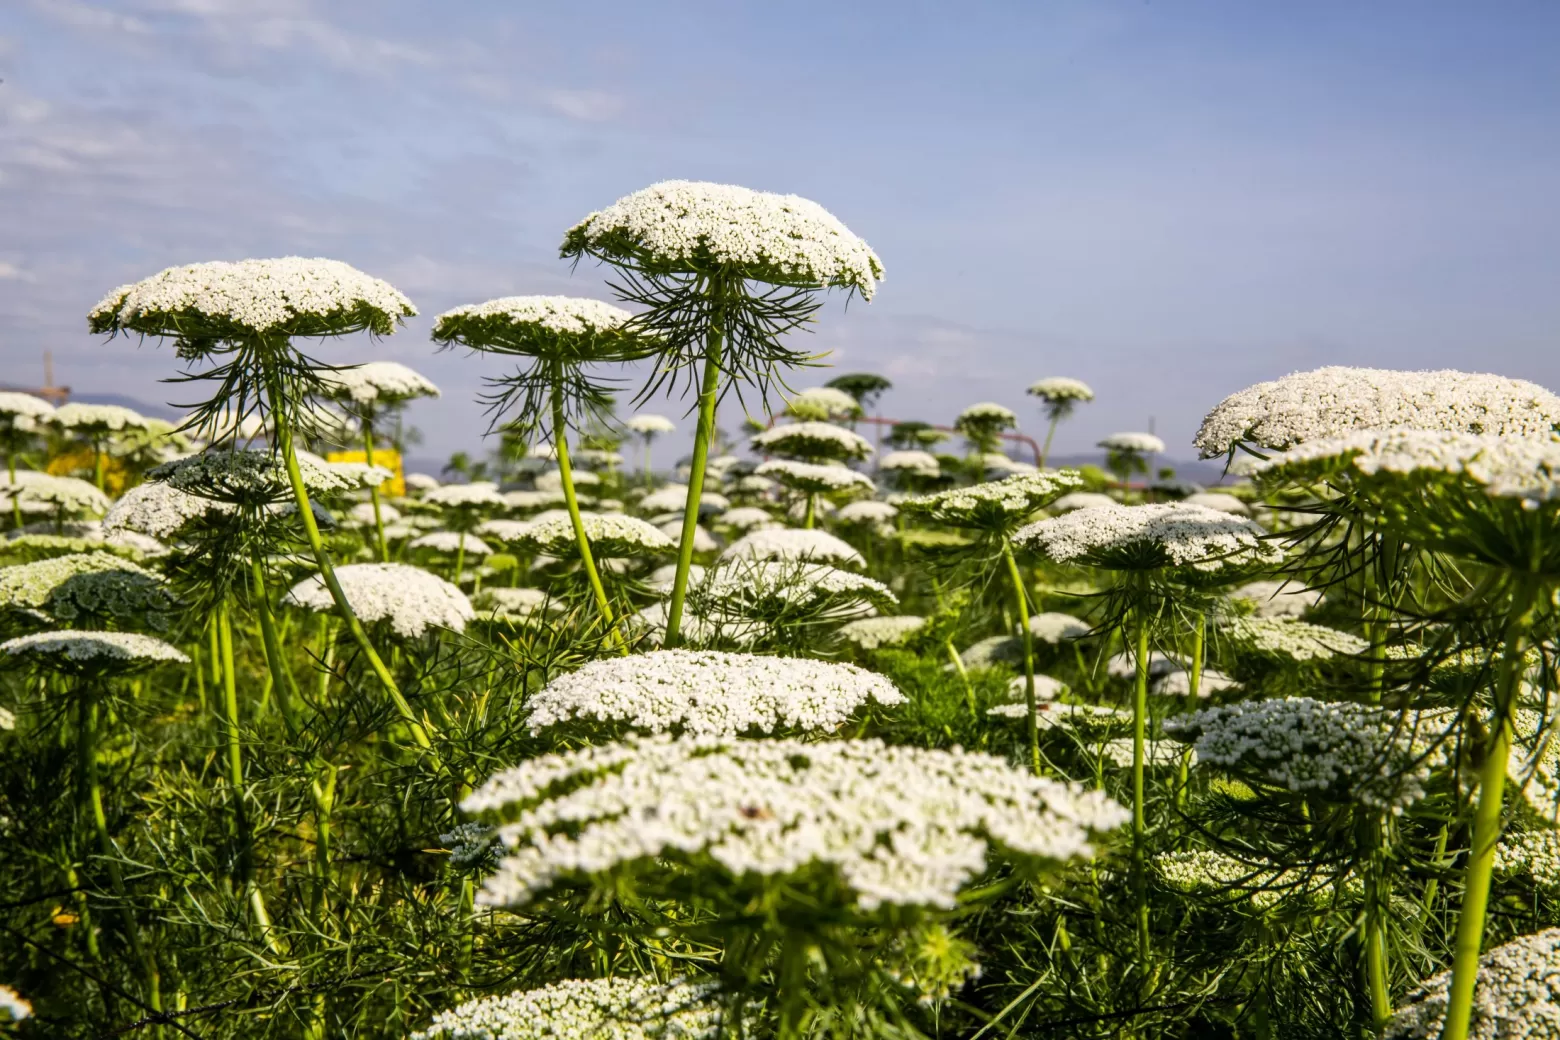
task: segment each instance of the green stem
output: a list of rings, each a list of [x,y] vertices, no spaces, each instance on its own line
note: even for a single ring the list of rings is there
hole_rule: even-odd
[[[1045,440],[1042,448],[1038,465],[1041,470],[1045,468],[1054,435],[1060,420],[1060,416],[1053,415],[1050,420]]]
[[[106,455],[100,441],[93,440],[95,484],[99,491],[106,491]]]
[[[247,884],[252,876],[253,842],[245,799],[245,790],[240,729],[229,600],[225,596],[217,604],[214,624],[222,669],[221,700],[225,737],[227,771],[233,802],[235,833],[239,842],[239,877]]]
[[[16,469],[14,452],[8,450],[7,457],[8,480],[12,489],[11,498],[14,528],[19,530],[24,524],[20,501],[20,494],[16,484]]]
[[[946,652],[957,673],[961,679],[965,690],[968,708],[972,719],[978,719],[975,695],[968,674],[961,657],[954,646],[951,637],[944,640]]]
[[[337,611],[346,624],[350,633],[403,719],[408,723],[415,741],[424,749],[431,749],[429,725],[415,715],[386,666],[369,639],[366,631],[353,610],[338,580],[314,516],[295,451],[292,431],[283,408],[277,407],[273,411],[279,444],[308,540],[322,578],[331,596]],[[279,392],[273,387],[273,400],[280,405]]]
[[[1149,619],[1141,606],[1137,612],[1138,630],[1136,634],[1136,662],[1133,707],[1133,763],[1132,768],[1133,814],[1132,826],[1133,842],[1133,886],[1135,895],[1139,953],[1142,961],[1147,965],[1150,951],[1148,907],[1146,894],[1145,755],[1145,737],[1147,710],[1147,691],[1149,671]]]
[[[1194,624],[1192,652],[1188,677],[1188,702],[1195,706],[1200,696],[1200,690],[1204,665],[1206,634],[1206,615],[1198,613]]]
[[[121,904],[125,930],[134,957],[144,972],[147,991],[147,1003],[154,1010],[161,1010],[160,989],[160,975],[155,959],[144,943],[135,915],[129,904],[128,892],[119,863],[119,855],[109,832],[102,796],[98,752],[99,691],[89,686],[81,692],[83,696],[80,708],[80,756],[86,784],[89,806],[101,853],[108,871],[111,885]]]
[[[465,531],[458,533],[457,551],[454,563],[454,570],[450,581],[458,587],[462,584],[461,578],[464,564],[465,552]]]
[[[296,736],[298,729],[295,702],[293,696],[293,677],[286,667],[280,640],[277,633],[268,596],[264,566],[257,549],[251,556],[252,596],[259,619],[264,654],[281,707],[284,721],[290,734]]]
[[[705,359],[698,405],[699,415],[695,436],[687,501],[685,505],[678,560],[663,645],[668,648],[675,648],[680,642],[680,628],[697,525],[708,451],[714,428],[714,415],[720,381],[723,338],[722,319],[717,307],[707,334]],[[720,296],[719,287],[712,287],[712,295]]]
[[[652,436],[648,434],[643,436],[644,444],[643,483],[647,488],[651,483],[651,476]]]
[[[1531,574],[1520,577],[1507,614],[1503,653],[1497,681],[1494,709],[1479,768],[1479,795],[1474,815],[1472,843],[1465,872],[1463,899],[1455,936],[1451,978],[1442,1040],[1467,1040],[1496,846],[1500,837],[1502,800],[1512,737],[1511,716],[1539,592],[1539,581]]]
[[[609,633],[612,642],[625,657],[629,652],[612,612],[611,606],[596,566],[579,507],[573,480],[564,413],[561,362],[554,362],[554,384],[551,405],[555,444],[563,493],[583,565],[588,578],[605,628]]]
[[[1038,738],[1038,727],[1033,656],[1033,635],[1029,625],[1028,597],[1020,570],[1013,555],[1009,541],[1004,537],[1002,550],[1012,584],[1019,617],[1020,636],[1022,645],[1027,715],[1027,729],[1032,771],[1037,777],[1041,772],[1041,760]]]
[[[1379,1035],[1393,1015],[1388,979],[1388,960],[1384,922],[1384,916],[1390,906],[1390,892],[1385,875],[1384,845],[1382,821],[1379,816],[1372,815],[1361,822],[1363,852],[1365,863],[1365,982],[1370,998],[1373,1035]]]
[[[374,514],[376,537],[376,545],[381,562],[389,562],[388,548],[382,516],[381,503],[377,485],[369,488]],[[372,419],[365,415],[363,422],[363,430],[365,450],[365,461],[370,466],[374,466],[374,440],[372,426]]]
[[[314,805],[316,822],[315,847],[314,851],[315,881],[311,902],[311,914],[315,918],[317,927],[323,929],[323,911],[331,873],[331,820],[336,795],[337,769],[334,765],[326,764],[321,771],[324,780],[317,778],[311,781],[311,793]]]

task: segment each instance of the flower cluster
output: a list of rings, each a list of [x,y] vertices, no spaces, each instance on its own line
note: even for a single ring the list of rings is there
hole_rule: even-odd
[[[714,617],[765,615],[777,610],[827,610],[836,612],[853,605],[859,610],[870,605],[895,605],[898,600],[887,586],[876,580],[819,563],[784,560],[730,560],[711,568],[701,582],[689,591],[690,603],[696,603],[698,612]]]
[[[1057,499],[1049,505],[1048,511],[1058,514],[1087,508],[1115,506],[1121,504],[1106,494],[1095,492],[1071,492]]]
[[[1029,629],[1034,639],[1054,645],[1066,640],[1080,639],[1093,630],[1089,624],[1069,614],[1058,612],[1042,612],[1032,616],[1029,620]]]
[[[787,285],[836,286],[856,290],[869,300],[883,274],[881,262],[866,244],[817,203],[797,196],[754,191],[737,186],[688,181],[663,181],[624,197],[605,209],[592,213],[567,232],[561,249],[564,257],[588,254],[652,269],[699,270],[710,264],[739,270],[749,279]]]
[[[831,493],[849,490],[874,491],[875,486],[869,477],[842,465],[817,464],[790,460],[777,459],[763,462],[755,472],[762,476],[773,476],[790,489],[810,493]]]
[[[1152,434],[1139,432],[1119,432],[1111,435],[1098,442],[1098,446],[1108,451],[1135,454],[1162,454],[1167,448],[1162,439]]]
[[[521,587],[499,587],[487,587],[473,597],[474,606],[478,609],[488,611],[496,611],[507,614],[524,615],[546,607],[552,601],[547,592],[541,589]]]
[[[940,475],[940,464],[935,456],[928,452],[919,450],[900,450],[886,453],[879,462],[880,470],[901,471],[924,477],[934,477]]]
[[[465,556],[478,557],[490,555],[494,550],[476,535],[444,530],[437,530],[420,535],[407,543],[407,548],[414,550],[429,550],[433,552],[452,555],[464,552]]]
[[[1257,618],[1298,618],[1320,601],[1322,592],[1313,590],[1308,591],[1301,585],[1291,582],[1269,580],[1251,582],[1241,586],[1229,593],[1229,598],[1250,605]]]
[[[910,615],[896,615],[879,617],[861,618],[848,622],[840,627],[837,633],[842,640],[863,650],[873,650],[888,646],[901,645],[926,626],[925,617]]]
[[[321,374],[321,380],[329,396],[348,399],[359,404],[391,404],[422,397],[438,397],[440,392],[437,386],[414,370],[397,362],[377,361],[346,368],[337,369]]]
[[[44,400],[29,393],[10,391],[0,391],[0,420],[20,428],[29,428],[28,424],[45,418],[54,412],[54,408]]]
[[[1412,475],[1436,478],[1450,476],[1475,484],[1491,496],[1547,501],[1560,497],[1560,441],[1551,436],[1511,436],[1434,430],[1390,429],[1364,430],[1340,436],[1308,441],[1254,467],[1256,475],[1270,479],[1327,476],[1355,481],[1400,478]]]
[[[116,568],[90,570],[64,578],[51,591],[44,611],[58,621],[82,627],[95,627],[105,624],[129,624],[163,630],[173,621],[178,603],[160,576],[126,561]]]
[[[961,429],[977,427],[999,429],[1008,429],[1015,428],[1018,422],[1016,414],[1005,406],[992,402],[981,402],[964,408],[955,419],[954,427]]]
[[[715,523],[739,530],[747,530],[760,527],[774,526],[779,523],[773,515],[763,508],[751,506],[728,509],[715,518]]]
[[[1206,849],[1188,851],[1163,853],[1153,858],[1155,870],[1168,887],[1185,892],[1209,892],[1226,897],[1234,895],[1248,898],[1254,907],[1265,910],[1287,899],[1301,899],[1312,902],[1327,902],[1338,890],[1335,877],[1304,869],[1280,869],[1247,863],[1230,856]],[[1352,875],[1343,884],[1344,889],[1352,892],[1361,888],[1358,878]]]
[[[894,705],[905,699],[888,679],[851,665],[815,660],[689,650],[661,650],[632,656],[598,659],[550,682],[530,700],[532,732],[574,719],[621,723],[636,731],[728,736],[775,733],[780,730],[809,732],[834,731],[864,704]]]
[[[423,495],[421,501],[427,504],[450,509],[501,509],[507,505],[505,497],[500,494],[496,485],[485,481],[476,481],[465,484],[445,484],[427,490]]]
[[[619,514],[582,513],[581,519],[594,556],[605,558],[618,557],[635,557],[673,552],[677,545],[665,533],[643,520]],[[564,558],[577,556],[579,551],[572,520],[565,516],[533,521],[514,542],[528,551]]]
[[[18,470],[13,481],[0,475],[0,505],[11,507],[14,498],[27,511],[60,511],[68,513],[84,512],[102,514],[110,508],[110,498],[91,483],[74,477],[57,476],[34,471]]]
[[[1164,720],[1165,733],[1193,743],[1200,759],[1208,765],[1261,778],[1265,782],[1295,792],[1336,798],[1398,811],[1422,798],[1432,768],[1443,756],[1436,739],[1441,735],[1430,718],[1393,712],[1374,706],[1291,697],[1210,708]]]
[[[1299,661],[1323,660],[1337,655],[1356,656],[1365,653],[1370,645],[1366,641],[1352,634],[1298,620],[1291,616],[1258,617],[1235,617],[1226,628],[1226,635],[1243,649],[1249,652]]]
[[[632,417],[625,422],[625,428],[642,436],[651,436],[675,432],[677,426],[668,418],[657,414],[647,413],[642,413]]]
[[[663,984],[650,977],[562,980],[537,989],[481,998],[436,1014],[427,1029],[412,1034],[412,1040],[713,1040],[721,1034],[721,1010],[712,984],[677,981]]]
[[[828,422],[804,421],[773,427],[753,437],[750,443],[755,453],[784,455],[807,459],[864,459],[874,451],[871,443],[851,430]]]
[[[31,1004],[10,987],[5,985],[0,985],[0,1024],[13,1023],[19,1022],[31,1016],[32,1012]]]
[[[420,568],[394,563],[355,564],[336,568],[336,576],[349,604],[358,617],[366,623],[385,622],[399,636],[410,639],[420,637],[431,629],[442,628],[460,632],[476,614],[469,600],[456,586]],[[288,593],[285,602],[317,612],[329,612],[335,608],[329,591],[320,575],[314,575],[295,585]]]
[[[1251,511],[1250,507],[1238,497],[1227,493],[1217,492],[1196,492],[1181,500],[1184,504],[1198,506],[1232,514],[1249,515]]]
[[[834,518],[839,522],[846,524],[885,524],[893,520],[899,513],[899,508],[887,502],[872,500],[863,500],[850,503],[839,509]]]
[[[1147,570],[1184,566],[1211,572],[1232,565],[1275,560],[1283,554],[1277,545],[1264,539],[1265,531],[1254,522],[1210,509],[1177,503],[1126,506],[1116,505],[1087,507],[1025,526],[1014,535],[1014,543],[1060,563],[1081,564],[1119,570]]]
[[[112,291],[88,313],[92,332],[133,331],[151,335],[180,334],[190,317],[219,321],[202,331],[226,338],[260,334],[323,334],[322,322],[341,322],[370,329],[379,335],[391,334],[400,319],[418,313],[409,300],[389,285],[337,260],[290,257],[196,264],[170,268],[141,281]]]
[[[1501,874],[1528,874],[1539,887],[1560,889],[1560,831],[1547,829],[1504,834],[1495,850],[1494,869]]]
[[[861,405],[851,394],[834,387],[823,386],[804,389],[787,400],[787,412],[798,419],[809,420],[830,420],[851,418],[860,414]]]
[[[254,508],[293,499],[293,491],[283,458],[270,452],[232,449],[212,449],[156,467],[147,474],[150,480],[164,483],[176,490],[211,500]],[[310,495],[328,496],[358,490],[381,483],[392,475],[382,467],[361,466],[355,469],[334,465],[306,452],[297,452],[297,463],[306,489]]]
[[[662,736],[535,758],[492,778],[462,803],[467,812],[509,809],[513,820],[500,831],[512,851],[478,897],[485,905],[522,905],[562,877],[595,874],[667,854],[702,855],[733,877],[783,875],[814,865],[831,865],[865,911],[888,905],[954,907],[959,890],[983,871],[992,844],[1021,859],[1055,864],[1093,855],[1093,837],[1122,825],[1128,814],[1104,795],[1026,774],[994,755],[890,745],[870,739],[807,744],[796,740],[732,740]]]
[[[1546,1040],[1560,1033],[1560,928],[1552,928],[1502,944],[1480,956],[1467,1036],[1472,1040],[1515,1040],[1519,1038]],[[1427,980],[1406,996],[1384,1032],[1385,1040],[1433,1040],[1441,1036],[1448,1004],[1452,973],[1448,970]]]
[[[50,423],[63,429],[90,432],[116,432],[147,428],[148,420],[138,412],[124,406],[71,402],[61,406],[48,417]]]
[[[1265,449],[1287,449],[1304,442],[1335,437],[1360,430],[1400,427],[1422,430],[1528,436],[1546,435],[1560,423],[1560,397],[1533,383],[1498,376],[1451,371],[1398,371],[1337,366],[1299,373],[1255,385],[1228,397],[1206,416],[1194,441],[1204,459],[1228,454],[1242,443]]]
[[[84,575],[118,572],[135,579],[153,582],[160,581],[154,573],[110,553],[96,551],[87,553],[62,555],[25,564],[0,568],[0,608],[23,610],[46,610],[55,594],[65,584]]]
[[[1001,526],[1021,521],[1068,490],[1079,485],[1082,479],[1075,470],[1030,473],[905,499],[898,504],[906,514],[924,516],[937,522],[955,526],[983,527],[993,524]]]
[[[721,555],[720,560],[792,560],[807,559],[849,564],[860,567],[865,565],[864,559],[855,549],[838,537],[821,530],[772,527],[749,532],[727,547]]]
[[[1071,401],[1092,401],[1095,396],[1094,391],[1085,383],[1080,380],[1066,377],[1049,377],[1037,381],[1029,386],[1026,392],[1048,402]]]
[[[30,659],[45,667],[71,672],[126,671],[152,667],[164,663],[187,663],[189,658],[174,647],[156,638],[136,633],[120,632],[52,631],[23,636],[0,643],[0,652],[13,658]]]
[[[231,506],[182,491],[166,483],[150,481],[132,488],[113,504],[104,518],[102,530],[108,535],[124,532],[133,532],[163,540],[169,539],[188,523],[209,513],[231,511]]]

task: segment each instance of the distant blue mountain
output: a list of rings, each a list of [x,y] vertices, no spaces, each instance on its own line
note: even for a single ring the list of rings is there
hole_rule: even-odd
[[[145,416],[171,421],[183,419],[185,413],[164,404],[153,404],[126,395],[111,393],[73,393],[69,401],[88,404],[113,405],[129,408]]]

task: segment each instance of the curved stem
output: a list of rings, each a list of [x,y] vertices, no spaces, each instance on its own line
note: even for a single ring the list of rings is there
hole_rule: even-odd
[[[1135,649],[1136,662],[1133,707],[1133,763],[1132,768],[1133,814],[1132,826],[1133,840],[1133,885],[1136,902],[1137,927],[1140,959],[1147,965],[1150,950],[1148,908],[1146,894],[1145,804],[1144,763],[1149,665],[1149,619],[1141,605],[1137,612],[1138,628]]]
[[[581,557],[582,566],[586,573],[605,627],[612,641],[624,656],[628,654],[627,645],[617,627],[606,592],[597,570],[579,507],[572,475],[562,397],[561,363],[555,363],[553,392],[551,406],[554,437],[562,488]]]
[[[1045,469],[1054,435],[1060,420],[1060,415],[1052,415],[1048,427],[1047,434],[1042,447],[1039,462],[1039,468]]]
[[[431,749],[430,726],[415,715],[380,656],[375,649],[341,588],[319,530],[297,460],[292,431],[283,410],[274,408],[273,413],[281,451],[307,537],[321,575],[336,608],[372,669],[402,717],[408,724],[417,743],[424,749]],[[273,398],[277,392],[273,387]]]
[[[1038,728],[1033,656],[1033,635],[1029,623],[1028,599],[1021,573],[1013,554],[1009,541],[1004,537],[1002,550],[1012,584],[1019,617],[1020,636],[1022,645],[1027,715],[1027,725],[1032,771],[1037,777],[1041,772],[1041,758],[1038,743]]]
[[[1467,1040],[1496,846],[1501,833],[1501,807],[1512,737],[1511,714],[1522,672],[1522,664],[1538,598],[1539,582],[1533,575],[1524,575],[1515,590],[1509,607],[1489,735],[1481,748],[1483,759],[1479,769],[1479,795],[1474,815],[1472,843],[1465,872],[1463,900],[1457,925],[1443,1040]]]
[[[692,558],[709,445],[713,435],[715,408],[720,380],[723,336],[721,317],[717,308],[707,335],[705,361],[698,404],[699,416],[695,436],[687,501],[685,505],[678,560],[663,645],[668,648],[675,648],[680,642],[680,627]],[[712,288],[712,294],[719,295],[720,289]]]
[[[389,562],[389,554],[382,516],[381,503],[377,484],[369,488],[374,514],[376,537],[376,545],[380,562]],[[365,450],[365,461],[370,466],[374,466],[374,440],[371,418],[365,415],[363,422],[363,430]]]
[[[109,832],[102,797],[98,752],[99,691],[89,685],[82,691],[80,710],[80,755],[89,807],[102,856],[109,874],[111,885],[121,904],[125,930],[134,957],[144,972],[147,989],[147,1003],[154,1010],[161,1010],[160,991],[160,975],[155,959],[144,943],[135,915],[129,906],[127,890],[119,863],[118,851]]]

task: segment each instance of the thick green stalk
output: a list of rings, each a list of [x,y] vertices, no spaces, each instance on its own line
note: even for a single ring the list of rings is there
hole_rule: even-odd
[[[1193,629],[1193,642],[1188,681],[1188,702],[1195,705],[1199,698],[1205,655],[1206,629],[1206,616],[1198,612]]]
[[[462,530],[458,535],[457,550],[451,582],[459,587],[461,580],[464,563],[466,534]]]
[[[1060,420],[1060,415],[1053,415],[1050,420],[1046,436],[1042,447],[1038,465],[1041,470],[1045,468],[1054,435]]]
[[[1501,833],[1501,807],[1512,737],[1511,711],[1522,675],[1522,667],[1540,586],[1535,576],[1524,574],[1514,592],[1507,617],[1503,653],[1498,675],[1493,718],[1481,751],[1483,757],[1479,769],[1479,795],[1474,815],[1472,843],[1465,872],[1463,899],[1455,935],[1452,974],[1442,1038],[1446,1040],[1467,1040],[1496,846]]]
[[[698,405],[699,415],[695,436],[688,492],[679,547],[679,555],[668,616],[664,647],[673,648],[680,643],[680,628],[692,556],[709,446],[713,436],[715,407],[718,396],[722,354],[723,334],[718,314],[712,321],[707,337],[706,352]]]
[[[432,749],[428,724],[418,718],[404,697],[389,670],[369,639],[366,631],[353,610],[338,580],[316,522],[294,448],[292,431],[283,410],[278,408],[273,411],[280,448],[309,543],[324,582],[338,612],[367,661],[402,717],[408,724],[417,743],[424,749]]]
[[[1390,893],[1385,876],[1383,829],[1380,817],[1373,814],[1360,822],[1362,851],[1366,861],[1364,915],[1365,981],[1371,1004],[1371,1023],[1374,1033],[1379,1035],[1393,1015],[1388,978],[1388,963],[1384,919],[1389,907]]]
[[[582,566],[586,573],[605,627],[612,641],[624,655],[628,655],[628,648],[618,628],[594,559],[579,507],[572,475],[562,395],[561,363],[555,363],[554,384],[551,405],[555,444],[562,488],[581,558]]]
[[[1041,772],[1041,759],[1038,742],[1038,726],[1033,657],[1033,635],[1029,623],[1028,597],[1020,570],[1013,555],[1010,543],[1004,538],[1002,547],[1018,610],[1024,669],[1028,737],[1032,771],[1037,777]]]
[[[132,953],[144,973],[147,990],[147,1004],[154,1010],[161,1010],[160,975],[155,958],[145,945],[137,920],[129,904],[127,890],[119,863],[118,852],[109,833],[102,797],[98,755],[98,691],[89,687],[82,691],[80,710],[80,755],[90,810],[101,853],[108,871],[111,885],[123,908],[124,925]]]
[[[1144,763],[1149,665],[1149,619],[1141,606],[1137,612],[1136,659],[1133,710],[1133,764],[1132,769],[1133,809],[1132,831],[1133,837],[1133,885],[1136,903],[1137,926],[1140,958],[1146,966],[1150,954],[1148,908],[1146,890],[1146,845]]]
[[[246,804],[239,717],[229,600],[225,597],[216,604],[215,627],[221,664],[221,706],[225,735],[226,763],[233,801],[235,830],[240,846],[239,873],[247,884],[252,874],[253,843]]]
[[[292,684],[294,680],[286,666],[280,640],[277,633],[268,595],[263,562],[257,550],[251,558],[252,594],[261,629],[263,650],[288,730],[291,735],[296,735],[298,728]]]
[[[98,491],[106,491],[106,454],[100,441],[95,439],[93,442],[95,483]]]
[[[814,493],[808,493],[806,501],[806,510],[804,522],[804,529],[813,529],[815,522],[816,496]]]
[[[376,546],[381,562],[389,562],[389,554],[382,516],[381,503],[377,484],[369,488],[374,514],[376,537]],[[365,415],[363,422],[363,430],[365,450],[365,461],[370,466],[374,466],[374,440],[372,426],[372,419]]]
[[[20,494],[12,492],[12,504],[13,524],[14,528],[19,529],[24,525],[20,501]],[[14,452],[7,451],[7,466],[9,483],[14,490],[16,486],[16,469]]]
[[[965,690],[968,709],[972,719],[978,719],[975,695],[962,659],[954,645],[951,637],[944,639],[946,652],[955,670],[960,677]]]
[[[315,883],[311,897],[311,914],[315,919],[317,927],[323,930],[323,913],[331,872],[331,821],[336,793],[337,771],[336,766],[325,764],[320,776],[311,781],[311,793],[314,805],[316,826],[314,863],[315,871]]]

